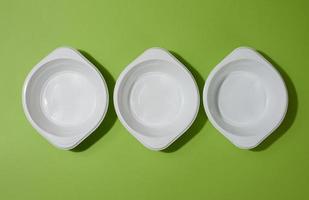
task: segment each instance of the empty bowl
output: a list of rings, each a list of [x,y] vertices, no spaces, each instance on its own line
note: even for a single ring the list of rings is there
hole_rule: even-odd
[[[97,128],[104,117],[108,107],[108,90],[103,77],[94,65],[92,64],[75,49],[63,47],[55,50],[39,62],[32,70],[26,78],[23,88],[22,99],[24,111],[28,120],[35,129],[46,139],[55,146],[64,149],[71,149],[78,145],[83,140]]]
[[[235,145],[240,148],[247,149],[254,148],[276,129],[284,119],[287,110],[288,102],[288,94],[283,80],[280,75],[270,63],[256,51],[250,48],[241,47],[236,49],[220,62],[212,71],[206,81],[203,94],[203,102],[208,117],[211,123],[228,139]]]
[[[114,92],[114,103],[116,112],[121,122],[130,133],[147,148],[154,150],[161,150],[167,147],[188,129],[196,117],[199,107],[199,92],[195,81],[188,69],[166,50],[159,48],[152,48],[147,50],[126,67],[117,80]]]

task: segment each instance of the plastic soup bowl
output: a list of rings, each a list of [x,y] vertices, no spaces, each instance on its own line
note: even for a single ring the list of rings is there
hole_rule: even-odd
[[[96,129],[104,117],[108,106],[108,91],[103,77],[97,69],[85,58],[76,50],[69,48],[58,48],[46,57],[35,66],[29,74],[24,84],[23,91],[23,108],[28,119],[34,128],[45,138],[51,143],[57,147],[64,149],[72,149]]]
[[[228,139],[235,145],[240,148],[249,149],[257,146],[280,125],[286,113],[288,104],[288,97],[286,88],[283,80],[280,75],[272,65],[256,51],[250,48],[242,47],[236,49],[220,62],[212,71],[207,79],[204,89],[203,96],[204,107],[211,123]]]
[[[154,150],[160,150],[167,147],[188,129],[194,120],[197,114],[199,106],[199,95],[197,86],[190,72],[173,56],[166,50],[159,48],[152,48],[147,50],[130,64],[125,69],[118,78],[115,88],[114,95],[114,99],[115,109],[119,119],[132,135],[148,148]]]

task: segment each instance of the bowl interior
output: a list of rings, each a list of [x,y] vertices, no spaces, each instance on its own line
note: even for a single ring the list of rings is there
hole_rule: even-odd
[[[279,74],[272,67],[258,61],[249,59],[240,59],[242,60],[233,61],[225,65],[217,71],[210,80],[208,90],[204,95],[206,99],[208,109],[212,118],[220,129],[228,133],[240,136],[254,136],[269,133],[280,124],[285,112],[286,102],[287,104],[285,86]]]
[[[70,59],[58,59],[49,62],[43,65],[34,72],[30,77],[26,86],[24,97],[26,108],[32,120],[40,129],[49,134],[66,137],[69,136],[89,133],[94,128],[95,128],[102,118],[105,112],[107,100],[107,94],[106,87],[98,71],[88,65],[78,61]]]
[[[117,99],[118,110],[126,125],[137,133],[152,137],[161,137],[168,136],[182,132],[188,127],[194,118],[198,107],[199,98],[195,83],[190,74],[183,68],[173,63],[166,61],[155,59],[142,62],[127,71],[120,81]]]

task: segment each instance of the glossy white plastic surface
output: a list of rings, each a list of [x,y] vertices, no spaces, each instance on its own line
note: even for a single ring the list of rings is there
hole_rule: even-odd
[[[167,51],[160,48],[152,48],[147,50],[130,64],[126,67],[117,80],[114,92],[114,103],[116,112],[121,122],[135,138],[139,140],[146,147],[153,150],[161,150],[167,147],[188,129],[196,117],[199,107],[199,94],[197,86],[193,77],[183,64],[179,62],[176,58]]]
[[[103,119],[107,110],[108,104],[108,90],[103,77],[94,65],[92,64],[76,50],[71,48],[63,47],[55,50],[38,63],[32,70],[27,77],[24,84],[22,98],[23,96],[23,107],[27,118],[34,128],[45,138],[56,147],[64,149],[71,149],[75,147],[91,133],[95,130]]]
[[[287,110],[288,102],[288,94],[283,80],[280,75],[270,63],[257,52],[251,48],[241,47],[236,49],[220,62],[212,71],[207,79],[204,89],[203,96],[203,102],[208,117],[211,123],[228,139],[235,145],[240,148],[249,149],[255,147],[277,128],[283,120]]]

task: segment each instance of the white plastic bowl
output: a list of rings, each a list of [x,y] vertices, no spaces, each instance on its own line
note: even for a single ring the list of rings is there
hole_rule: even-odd
[[[98,127],[104,117],[108,107],[108,90],[104,79],[96,67],[77,51],[71,48],[63,47],[55,50],[39,62],[32,70],[26,78],[23,88],[22,99],[24,111],[28,120],[35,129],[54,146],[64,149],[71,149],[75,147]]]
[[[284,118],[288,105],[288,94],[283,80],[280,75],[269,62],[253,49],[244,47],[241,47],[236,49],[220,62],[212,71],[206,81],[203,94],[203,102],[208,117],[211,123],[228,139],[235,145],[240,148],[247,149],[254,148],[260,143],[278,127]]]
[[[134,137],[138,140],[146,147],[153,150],[161,150],[167,147],[187,130],[193,122],[196,117],[199,107],[199,94],[197,86],[193,77],[186,67],[167,51],[160,48],[152,48],[147,50],[126,67],[117,80],[114,92],[114,103],[116,112],[121,122]]]

